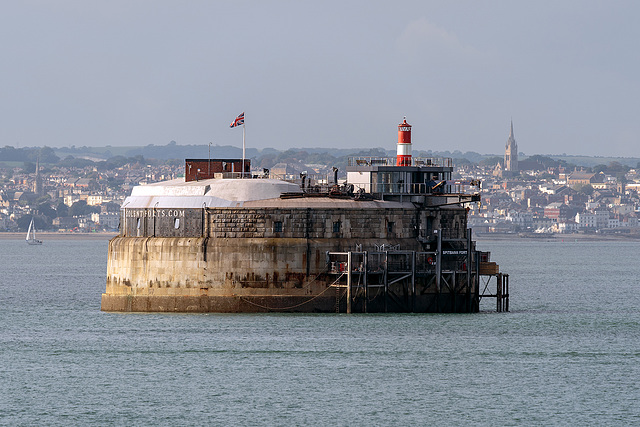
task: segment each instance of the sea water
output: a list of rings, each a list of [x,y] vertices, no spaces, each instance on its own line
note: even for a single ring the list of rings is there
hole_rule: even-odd
[[[587,242],[568,239],[564,241],[478,241],[478,249],[491,251],[502,271],[510,275],[510,313],[495,313],[495,300],[483,301],[479,314],[353,314],[143,314],[101,313],[100,296],[105,286],[107,242],[91,240],[51,240],[40,246],[27,246],[24,241],[0,240],[0,425],[428,425],[640,425],[640,242]]]

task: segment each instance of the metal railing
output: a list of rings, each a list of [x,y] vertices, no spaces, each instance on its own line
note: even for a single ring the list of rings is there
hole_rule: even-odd
[[[348,166],[396,166],[397,161],[397,157],[348,157]],[[453,167],[453,163],[452,158],[430,157],[412,157],[411,166],[430,167]]]
[[[373,183],[369,184],[359,184],[359,186],[364,186],[366,191],[370,193],[393,194],[408,194],[417,195],[438,193],[436,194],[449,193],[450,191],[450,186],[446,184],[434,190],[433,185],[425,183]]]

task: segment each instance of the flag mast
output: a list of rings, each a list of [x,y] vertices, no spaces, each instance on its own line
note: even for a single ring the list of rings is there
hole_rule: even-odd
[[[242,159],[241,174],[242,172],[241,178],[244,178],[245,170],[245,157],[246,159],[245,150],[245,131],[244,112],[241,113],[241,114],[237,116],[235,120],[230,124],[230,127],[233,128],[242,125],[243,129],[243,134],[242,155]]]
[[[241,178],[244,178],[245,170],[245,125],[243,121],[243,136],[242,155],[242,173]]]

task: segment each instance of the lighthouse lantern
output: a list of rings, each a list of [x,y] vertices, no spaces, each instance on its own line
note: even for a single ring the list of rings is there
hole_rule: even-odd
[[[411,127],[407,122],[405,117],[402,123],[398,125],[397,159],[396,166],[411,166],[412,162]]]

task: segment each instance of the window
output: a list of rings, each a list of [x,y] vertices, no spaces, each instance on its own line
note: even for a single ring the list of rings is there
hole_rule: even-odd
[[[283,231],[283,225],[282,221],[275,221],[274,224],[274,232],[279,233]]]
[[[394,227],[395,223],[393,222],[387,222],[387,232],[389,233],[393,233],[394,231]]]
[[[179,218],[175,218],[174,221],[174,228],[177,229],[180,227],[180,220]]]
[[[140,229],[141,227],[141,218],[138,218],[137,221],[137,229]]]
[[[340,231],[341,223],[338,221],[334,222],[333,223],[333,232],[335,233],[339,233]]]

